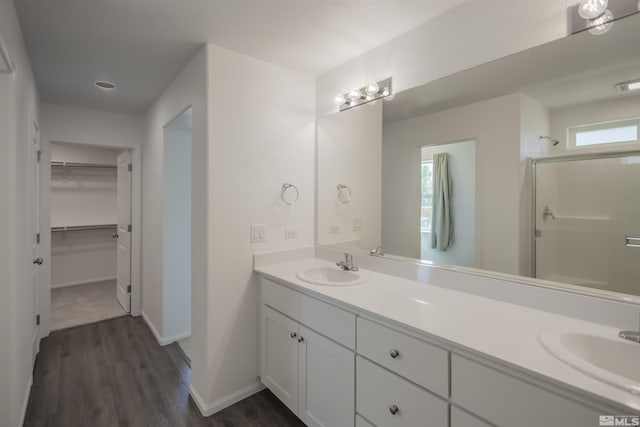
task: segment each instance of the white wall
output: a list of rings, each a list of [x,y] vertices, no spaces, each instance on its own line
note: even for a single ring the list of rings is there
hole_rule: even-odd
[[[317,244],[351,246],[368,250],[378,247],[381,241],[381,161],[382,135],[382,101],[347,110],[338,114],[328,115],[318,120],[317,137]],[[347,203],[339,202],[337,190],[337,184],[349,185],[352,192],[351,202]],[[360,230],[354,229],[354,221],[360,221]],[[348,197],[348,190],[343,190],[343,197]]]
[[[210,333],[207,328],[208,310],[207,303],[209,266],[207,256],[208,226],[207,222],[208,184],[207,155],[208,151],[207,58],[207,49],[203,48],[192,59],[149,109],[145,116],[145,130],[143,166],[143,210],[142,305],[143,316],[160,342],[169,343],[173,339],[165,331],[163,308],[164,269],[162,264],[164,249],[164,126],[192,106],[191,197],[191,222],[192,226],[191,247],[191,331],[193,351],[191,360],[192,374],[191,392],[195,397],[206,394],[208,382],[205,346]]]
[[[138,116],[43,103],[41,106],[41,136],[43,155],[42,173],[46,179],[42,188],[47,190],[50,186],[50,169],[48,165],[51,155],[50,142],[77,144],[94,148],[131,149],[133,169],[132,176],[132,288],[131,299],[132,315],[140,315],[141,262],[141,146],[143,138],[143,119]],[[42,270],[46,276],[42,282],[40,297],[41,325],[44,335],[49,333],[51,267],[45,258],[45,268]],[[48,230],[51,226],[49,212],[51,208],[50,192],[43,191],[42,213],[46,223],[41,227]],[[43,233],[41,248],[42,253],[47,254],[51,251],[51,240],[48,233]],[[70,155],[66,145],[59,145],[57,153]],[[87,154],[73,154],[80,162]],[[101,151],[88,151],[84,153],[97,153]]]
[[[314,242],[314,79],[216,46],[209,46],[209,122],[210,142],[208,156],[209,179],[208,198],[208,263],[210,270],[206,308],[207,347],[206,394],[201,396],[207,405],[206,412],[215,411],[258,390],[257,368],[259,311],[257,280],[253,271],[253,253],[313,246]],[[285,205],[279,198],[283,182],[294,183],[300,189],[300,198],[294,206]],[[249,224],[263,224],[267,225],[266,242],[251,244],[249,240]],[[285,228],[297,229],[297,239],[284,240]]]
[[[163,335],[170,337],[185,337],[190,335],[191,323],[191,129],[174,128],[170,125],[164,129],[164,175],[163,186],[164,190],[163,271]]]
[[[116,169],[65,168],[53,167],[51,177],[50,211],[52,227],[63,226],[113,224],[117,223],[117,188]],[[113,230],[92,230],[88,231],[59,232],[51,233],[51,288],[116,279],[116,240],[112,238]],[[73,144],[50,143],[51,160],[60,161],[116,165],[117,157],[121,150]]]
[[[580,0],[539,0],[532,2],[517,0],[472,0],[464,3],[390,41],[383,44],[319,76],[317,82],[317,112],[319,116],[338,111],[333,101],[335,93],[343,93],[371,81],[376,81],[389,76],[393,77],[393,89],[396,93],[481,64],[564,37],[568,34],[568,7],[577,4]]]
[[[616,144],[616,146],[594,146],[571,150],[567,150],[567,128],[575,126],[623,119],[640,117],[640,95],[627,95],[613,99],[553,110],[550,112],[551,128],[551,136],[561,141],[558,145],[550,148],[550,155],[562,155],[608,151],[627,150],[640,150],[640,144],[636,143],[628,144]]]
[[[36,310],[35,305],[36,289],[31,285],[32,259],[31,245],[34,231],[30,222],[34,207],[31,190],[33,184],[31,163],[33,159],[31,150],[32,122],[38,122],[38,97],[31,69],[14,6],[12,1],[0,1],[0,35],[4,40],[9,55],[15,67],[14,76],[0,75],[0,91],[3,95],[0,110],[2,129],[0,140],[0,217],[0,271],[1,275],[0,284],[4,296],[0,305],[1,318],[0,339],[4,346],[3,355],[0,359],[0,424],[11,427],[20,425],[26,406],[29,388],[32,378],[33,359],[32,354],[34,339],[37,340],[35,320]]]
[[[449,153],[449,165],[452,182],[451,193],[451,208],[453,232],[453,244],[444,252],[431,247],[431,233],[420,233],[422,242],[420,254],[417,258],[425,259],[440,263],[459,265],[471,267],[475,266],[475,211],[476,203],[475,198],[476,160],[475,141],[466,141],[455,143],[424,147],[422,149],[422,159],[432,159],[435,153]],[[390,231],[392,235],[394,230],[388,230],[387,223],[383,221],[383,232]],[[419,209],[420,203],[413,205],[418,208],[413,211],[419,217]],[[396,227],[406,227],[406,223],[396,222]],[[383,235],[383,248],[387,247]],[[419,168],[419,161],[415,166]],[[395,254],[394,250],[389,251]]]

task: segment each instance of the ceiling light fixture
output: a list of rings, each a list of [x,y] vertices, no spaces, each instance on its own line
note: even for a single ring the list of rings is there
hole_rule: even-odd
[[[359,105],[366,104],[391,95],[391,77],[377,82],[372,82],[361,88],[352,90],[346,93],[336,95],[334,99],[336,104],[339,106],[339,111],[343,111]]]
[[[113,83],[105,81],[96,81],[94,85],[103,90],[114,90],[116,87],[117,86]]]
[[[584,19],[591,20],[600,17],[607,10],[608,4],[608,0],[582,0],[578,8],[578,12],[580,16]]]
[[[618,91],[623,92],[638,90],[640,90],[640,79],[618,83],[614,86],[616,87]]]

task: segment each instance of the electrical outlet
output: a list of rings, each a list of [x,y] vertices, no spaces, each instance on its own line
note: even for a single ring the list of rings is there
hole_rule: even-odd
[[[340,231],[340,229],[338,225],[330,225],[329,228],[329,233],[332,234],[338,234]]]
[[[352,224],[352,231],[361,231],[362,225],[362,219],[360,218],[354,218]]]
[[[250,228],[250,242],[252,243],[256,243],[265,242],[266,240],[266,225],[251,225]]]
[[[285,229],[284,234],[285,239],[293,239],[297,238],[297,230],[295,229]]]

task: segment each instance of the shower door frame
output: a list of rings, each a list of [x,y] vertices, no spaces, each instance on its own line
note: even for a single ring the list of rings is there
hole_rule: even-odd
[[[531,165],[531,181],[532,185],[531,202],[531,270],[533,278],[537,278],[536,240],[537,210],[537,164],[554,163],[574,161],[594,160],[640,156],[640,150],[625,150],[623,151],[593,152],[580,154],[575,154],[551,157],[533,158],[528,158]]]

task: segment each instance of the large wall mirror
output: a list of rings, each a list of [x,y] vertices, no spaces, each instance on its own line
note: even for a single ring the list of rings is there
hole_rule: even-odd
[[[378,101],[318,119],[317,222],[317,243],[368,252],[380,246],[385,257],[461,266],[538,278],[581,287],[580,292],[605,291],[640,296],[640,91],[625,82],[640,81],[640,14],[618,20],[606,34],[581,33],[396,94],[391,100]]]

